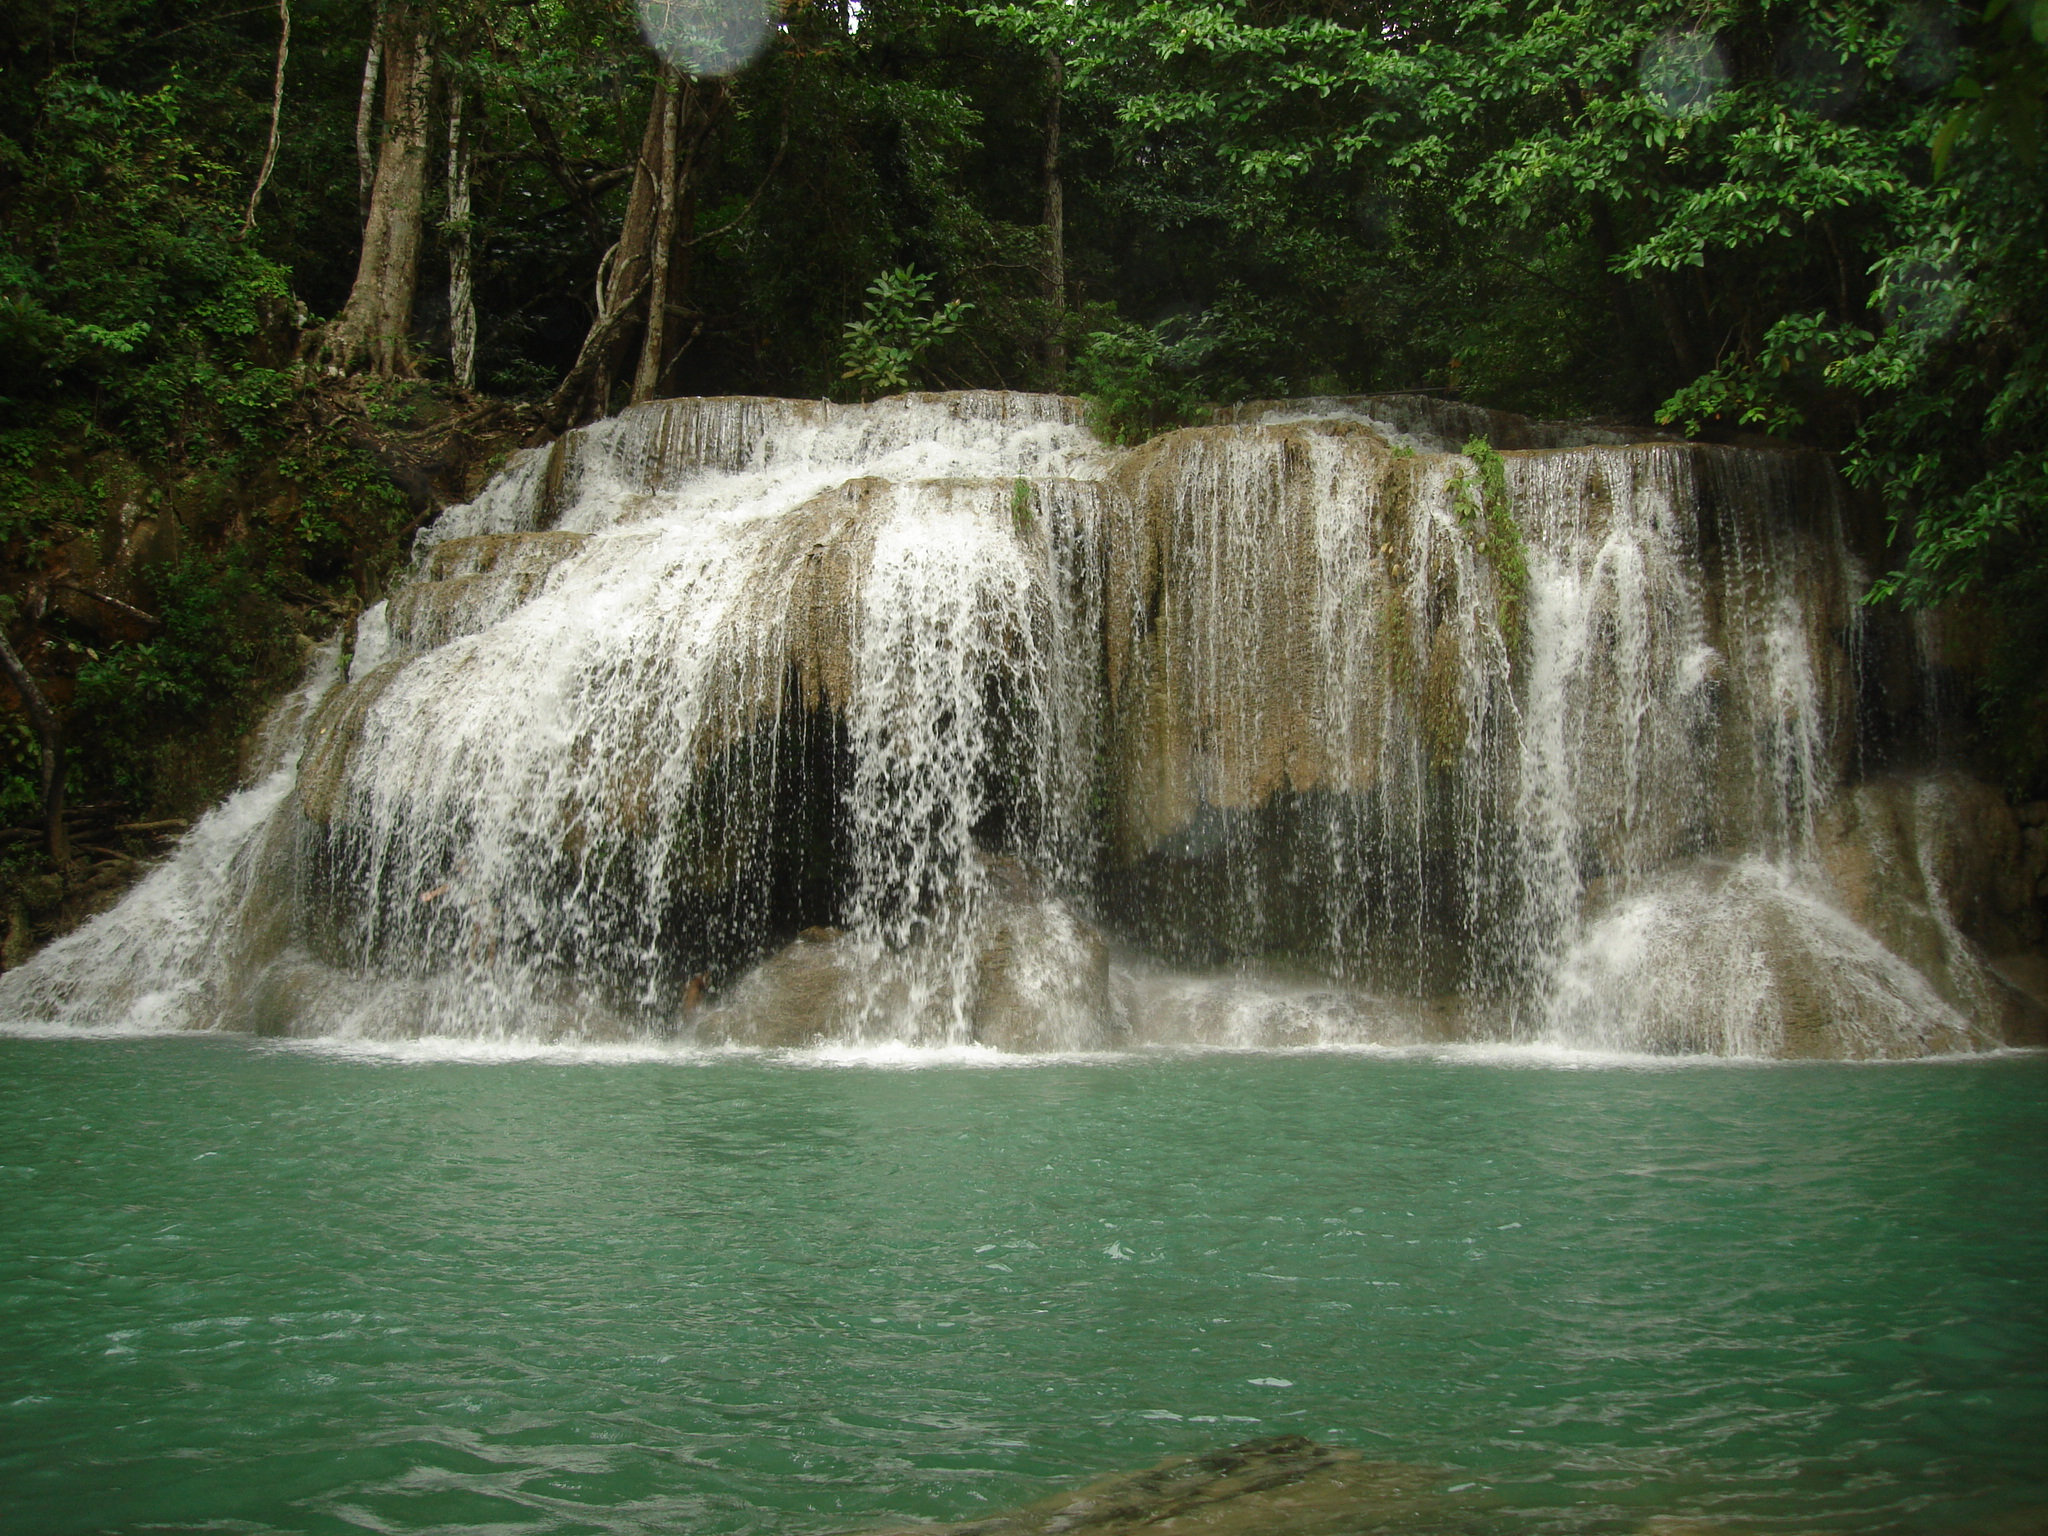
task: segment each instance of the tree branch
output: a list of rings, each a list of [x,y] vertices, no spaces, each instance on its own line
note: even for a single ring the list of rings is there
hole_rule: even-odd
[[[239,239],[246,239],[253,229],[259,200],[275,165],[279,145],[281,112],[291,31],[289,0],[278,0],[281,29],[274,77],[273,102],[266,148],[256,181],[251,193]]]

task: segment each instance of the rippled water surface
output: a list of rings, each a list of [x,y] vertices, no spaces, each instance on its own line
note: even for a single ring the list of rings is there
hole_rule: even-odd
[[[1530,1060],[1215,1055],[988,1069],[709,1058],[437,1060],[358,1057],[221,1040],[0,1040],[0,1529],[27,1532],[828,1532],[905,1518],[968,1519],[1105,1470],[1290,1431],[1442,1470],[1447,1529],[1641,1531],[1681,1515],[1727,1530],[2016,1531],[2048,1527],[2048,1060],[2012,1058],[1906,1067],[1572,1067]]]

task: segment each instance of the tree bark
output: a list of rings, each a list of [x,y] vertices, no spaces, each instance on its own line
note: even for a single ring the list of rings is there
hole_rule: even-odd
[[[0,666],[16,689],[39,737],[46,846],[52,861],[60,868],[69,864],[70,856],[63,821],[64,795],[63,739],[60,723],[5,634],[0,631]]]
[[[659,94],[665,98],[661,124],[655,214],[649,240],[648,312],[630,400],[636,405],[653,397],[660,378],[669,296],[669,277],[676,235],[678,196],[678,120],[694,91],[694,82],[684,83],[674,65],[663,64]]]
[[[383,17],[384,89],[382,129],[357,275],[348,302],[330,330],[325,349],[327,366],[334,371],[351,371],[364,359],[378,375],[393,376],[411,371],[407,349],[421,241],[433,64],[426,11],[413,0],[388,0]]]
[[[371,135],[375,114],[375,98],[381,70],[384,20],[384,10],[381,2],[375,10],[369,43],[366,52],[356,123],[355,144],[358,166],[359,194],[359,222],[367,223],[374,172]]]
[[[551,397],[542,415],[547,430],[559,431],[601,415],[610,409],[612,385],[639,329],[641,344],[632,379],[631,400],[653,399],[676,358],[701,331],[701,325],[678,341],[668,318],[678,312],[677,296],[686,284],[689,250],[701,241],[715,239],[749,216],[766,185],[766,180],[732,221],[702,234],[692,230],[694,185],[700,156],[731,99],[723,81],[698,81],[666,66],[658,76],[619,239],[599,268],[595,316],[574,365]],[[771,181],[786,149],[787,122],[767,175]]]
[[[628,313],[645,291],[650,275],[648,243],[657,214],[663,167],[663,133],[669,107],[671,70],[663,69],[657,79],[617,244],[599,285],[598,310],[575,365],[549,405],[550,424],[557,428],[606,414],[618,362],[629,343],[634,316]],[[579,380],[573,397],[563,394],[571,380]]]
[[[473,137],[464,120],[464,93],[458,85],[450,91],[448,105],[448,130],[449,146],[446,225],[449,249],[450,352],[455,384],[466,392],[475,388],[476,316],[473,293],[470,176]]]
[[[1047,58],[1050,87],[1044,127],[1043,181],[1045,248],[1043,288],[1048,317],[1043,356],[1051,385],[1056,389],[1063,384],[1067,365],[1064,326],[1066,311],[1066,285],[1064,265],[1064,199],[1060,162],[1064,73],[1062,60],[1057,52],[1048,50]]]

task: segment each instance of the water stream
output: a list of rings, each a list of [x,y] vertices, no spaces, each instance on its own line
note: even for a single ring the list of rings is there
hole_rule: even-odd
[[[2017,1533],[2046,1519],[2048,1065],[2019,955],[2038,934],[2012,810],[1933,754],[1925,670],[1904,626],[1862,606],[1870,533],[1820,457],[1635,441],[1407,397],[1267,404],[1125,451],[1095,441],[1076,401],[986,392],[844,406],[768,400],[661,401],[529,453],[423,534],[413,570],[310,666],[257,745],[249,779],[118,906],[0,980],[0,1527],[67,1533],[823,1533],[972,1520],[1113,1473],[1266,1435],[1308,1435],[1337,1486],[1369,1465],[1377,1513],[1331,1504],[1321,1533]]]
[[[0,1041],[0,1524],[42,1536],[237,1533],[821,1533],[974,1518],[1164,1456],[1291,1432],[1401,1466],[1432,1502],[1400,1531],[1454,1533],[2006,1533],[2037,1530],[2048,1507],[2047,1063],[2030,1056],[1919,1063],[1648,1066],[1529,1047],[1371,1053],[1153,1055],[892,1071],[889,1046],[768,1060],[668,1045],[564,1046],[443,1039],[377,1044],[76,1036]]]

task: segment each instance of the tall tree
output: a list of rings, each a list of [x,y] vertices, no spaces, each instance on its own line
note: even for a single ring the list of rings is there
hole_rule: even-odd
[[[383,115],[374,176],[355,281],[344,309],[322,337],[322,359],[332,371],[352,371],[365,363],[376,374],[392,376],[411,372],[409,341],[422,235],[434,66],[429,11],[419,0],[385,0],[380,25],[383,85]]]
[[[699,80],[664,62],[658,69],[619,237],[600,265],[597,310],[574,364],[550,398],[545,414],[554,429],[604,413],[636,337],[641,344],[631,377],[629,399],[636,403],[656,395],[677,348],[668,320],[678,307],[680,260],[699,237],[689,230],[687,212],[704,168],[704,150],[730,103],[723,80]]]
[[[450,354],[455,384],[463,390],[475,389],[477,324],[474,296],[471,215],[471,169],[474,127],[465,117],[466,91],[459,82],[451,84],[447,108],[448,154],[447,177],[447,209],[444,231],[448,246]]]
[[[596,310],[574,362],[549,399],[545,413],[549,426],[556,430],[607,410],[617,363],[631,339],[631,331],[651,277],[649,251],[667,171],[665,146],[671,123],[673,68],[664,65],[657,73],[618,237],[600,262],[596,285]]]
[[[1065,205],[1060,159],[1064,86],[1064,62],[1056,48],[1046,50],[1048,84],[1042,168],[1045,247],[1044,295],[1048,314],[1044,358],[1049,382],[1057,389],[1064,379],[1067,363],[1064,329],[1066,314]]]
[[[637,404],[654,397],[659,380],[670,295],[670,276],[676,238],[681,176],[679,172],[679,121],[694,93],[695,81],[686,81],[674,64],[662,64],[658,91],[662,109],[660,126],[654,215],[648,236],[648,294],[639,363],[635,371],[630,401]]]

